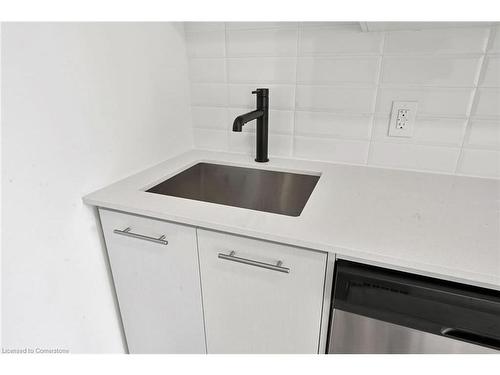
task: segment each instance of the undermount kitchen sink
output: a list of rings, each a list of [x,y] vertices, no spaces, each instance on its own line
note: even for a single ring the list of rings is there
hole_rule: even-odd
[[[187,169],[149,189],[146,192],[244,208],[261,211],[292,216],[300,215],[320,177],[319,175],[312,175],[248,168],[201,162]]]

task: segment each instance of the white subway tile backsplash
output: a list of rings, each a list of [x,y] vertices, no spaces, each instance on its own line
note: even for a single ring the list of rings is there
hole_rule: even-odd
[[[382,21],[383,22],[377,21],[373,22],[367,22],[367,28],[371,31],[398,31],[439,29],[456,29],[461,28],[482,27],[482,28],[491,26],[493,22],[484,22],[458,21],[454,22],[450,21],[402,21],[388,21],[390,22]]]
[[[500,150],[500,119],[494,121],[476,120],[472,120],[469,126],[469,132],[466,145],[471,146],[490,148]]]
[[[187,52],[189,57],[225,57],[225,34],[224,30],[215,30],[217,31],[195,32],[186,32]]]
[[[429,53],[484,53],[489,33],[488,28],[459,28],[457,29],[439,29],[412,31],[398,31],[387,33],[385,44],[384,52],[389,54],[394,53],[408,54]]]
[[[378,141],[400,143],[418,143],[432,145],[437,145],[461,147],[466,123],[466,119],[457,119],[423,118],[417,118],[415,122],[414,133],[411,138],[389,137],[388,132],[390,117],[376,117],[374,122],[373,135],[373,140]]]
[[[469,58],[446,58],[424,57],[414,57],[410,58],[404,57],[387,57],[383,59],[382,84],[411,84],[441,86],[461,86],[470,87],[474,86],[480,60],[479,57]]]
[[[389,143],[373,142],[370,157],[367,164],[389,167],[406,169],[431,170],[445,172],[454,172],[455,167],[457,162],[460,150],[459,148],[438,147],[413,144]]]
[[[267,57],[265,58],[233,58],[227,59],[228,81],[231,83],[247,83],[264,82],[262,81],[273,83],[288,83],[293,84],[295,80],[295,75],[296,63],[294,58],[271,58]]]
[[[269,132],[272,134],[283,134],[292,135],[294,126],[294,111],[273,110],[269,110]]]
[[[333,29],[341,31],[348,31],[361,32],[360,22],[347,22],[325,21],[308,21],[306,22],[301,22],[300,25],[301,28],[326,28]]]
[[[255,134],[242,132],[240,133],[229,133],[229,150],[233,152],[245,153],[255,155]]]
[[[489,116],[500,117],[500,89],[498,88],[493,89],[487,88],[481,88],[477,90],[477,94],[478,98],[476,107],[474,110],[474,116]]]
[[[194,58],[189,60],[189,70],[190,74],[191,82],[196,83],[220,83],[225,82],[226,73],[225,72],[225,60],[222,58]]]
[[[345,113],[357,113],[364,114],[373,112],[373,104],[376,88],[370,88],[335,87],[331,86],[317,86],[297,85],[297,91],[296,106],[298,110],[310,110],[327,111]]]
[[[217,106],[219,107],[227,105],[227,86],[224,84],[191,84],[191,104],[198,106]]]
[[[296,136],[294,146],[294,156],[302,158],[317,160],[324,160],[334,162],[340,162],[360,164],[366,163],[366,159],[368,154],[369,142],[367,141],[346,140],[322,138],[313,138],[298,136]]]
[[[195,147],[202,149],[216,150],[221,151],[228,151],[228,132],[219,130],[209,129],[193,128],[194,141]]]
[[[416,142],[440,145],[446,145],[458,147],[462,146],[464,131],[465,133],[466,119],[426,118],[421,118],[417,117],[414,132],[414,138]]]
[[[296,111],[295,118],[295,134],[306,136],[325,136],[369,140],[370,136],[372,121],[371,116],[348,116],[322,112],[310,112]]]
[[[269,134],[284,134],[291,135],[293,131],[294,121],[294,111],[274,110],[269,110]],[[240,115],[249,112],[255,108],[246,107],[248,108],[228,108],[228,118],[227,123],[232,124],[235,118]],[[243,132],[255,132],[256,126],[256,121],[252,121],[243,126]]]
[[[223,107],[202,107],[192,106],[192,112],[193,126],[197,128],[210,128],[222,130],[229,130],[229,124],[227,116],[227,109]]]
[[[492,28],[491,43],[489,47],[488,52],[495,53],[500,53],[500,26],[496,26],[498,27]]]
[[[295,28],[277,28],[279,29],[249,30],[231,30],[227,32],[226,40],[227,46],[227,56],[231,57],[252,56],[295,56],[297,52],[297,36],[298,30]]]
[[[256,104],[256,98],[252,91],[259,87],[265,87],[269,88],[269,105],[271,109],[294,110],[295,85],[279,85],[264,83],[255,84],[232,84],[228,85],[229,95],[229,106],[234,107],[244,107],[253,108]]]
[[[399,89],[395,88],[380,88],[378,92],[376,111],[378,114],[389,115],[391,111],[393,101],[418,101],[418,115],[425,115],[454,116],[466,116],[471,101],[473,89],[464,88],[452,88],[448,89],[438,88],[421,88],[409,89],[403,88]]]
[[[485,150],[469,149],[463,149],[462,159],[457,172],[463,174],[479,176],[491,177],[500,178],[500,152],[498,151]]]
[[[484,75],[481,81],[481,86],[492,87],[500,88],[500,57],[487,57],[485,61],[485,70]]]
[[[279,156],[285,156],[289,157],[292,156],[292,147],[293,139],[292,135],[287,135],[269,134],[269,155],[272,156],[274,155]],[[254,153],[255,151],[255,137],[253,137],[254,143]]]
[[[225,27],[224,22],[185,22],[185,31],[188,32],[197,32],[218,31],[224,31]]]
[[[282,28],[280,29],[287,28],[297,28],[299,22],[288,22],[284,21],[282,22],[226,22],[226,26],[228,30],[232,30],[249,29],[249,30],[256,29],[261,29]]]
[[[343,57],[327,58],[303,57],[298,59],[297,74],[297,82],[304,84],[323,84],[346,83],[362,83],[375,84],[377,80],[377,76],[379,68],[379,57],[367,57],[349,58]]]
[[[229,150],[233,152],[237,152],[255,155],[256,145],[255,134],[246,132],[236,133],[231,132],[229,136]],[[269,155],[282,156],[291,156],[292,144],[292,135],[285,135],[269,134]]]
[[[305,56],[310,55],[319,55],[345,53],[346,54],[379,54],[381,50],[383,35],[379,33],[356,32],[340,31],[334,28],[302,28],[299,40],[299,55]]]
[[[500,178],[500,27],[495,23],[443,24],[433,30],[434,24],[418,23],[404,31],[362,32],[359,22],[197,22],[184,24],[191,81],[192,112],[195,147],[255,153],[255,121],[246,124],[242,133],[231,133],[231,126],[235,117],[255,108],[256,97],[251,92],[260,86],[270,88],[270,132],[269,149],[271,154],[337,162],[370,164],[392,168],[429,170]],[[413,137],[409,138],[388,137],[388,123],[393,101],[418,101],[418,108]]]

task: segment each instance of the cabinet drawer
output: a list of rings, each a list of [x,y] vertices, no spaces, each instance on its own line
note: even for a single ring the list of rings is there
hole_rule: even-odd
[[[207,352],[212,353],[317,353],[320,335],[327,255],[323,253],[242,237],[198,229],[198,239],[207,342]]]
[[[99,211],[127,341],[130,353],[205,353],[204,332],[196,237],[195,228],[108,210],[100,209]]]

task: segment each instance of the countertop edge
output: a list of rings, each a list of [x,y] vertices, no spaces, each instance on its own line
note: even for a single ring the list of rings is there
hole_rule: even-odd
[[[143,210],[138,210],[128,207],[101,201],[85,196],[82,200],[87,205],[96,207],[165,221],[200,228],[246,237],[297,247],[312,251],[319,251],[334,254],[336,258],[349,260],[392,269],[441,279],[500,291],[500,277],[496,280],[488,275],[471,273],[467,275],[462,271],[423,263],[405,261],[404,259],[390,257],[366,251],[337,246],[330,244],[313,243],[286,237],[274,236],[264,233],[208,222],[185,217],[170,215],[166,213],[150,212]]]

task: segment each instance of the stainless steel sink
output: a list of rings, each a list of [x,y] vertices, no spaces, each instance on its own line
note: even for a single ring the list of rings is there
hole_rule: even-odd
[[[207,163],[199,163],[147,190],[147,192],[244,208],[292,216],[299,216],[318,181],[320,176],[231,166]]]

